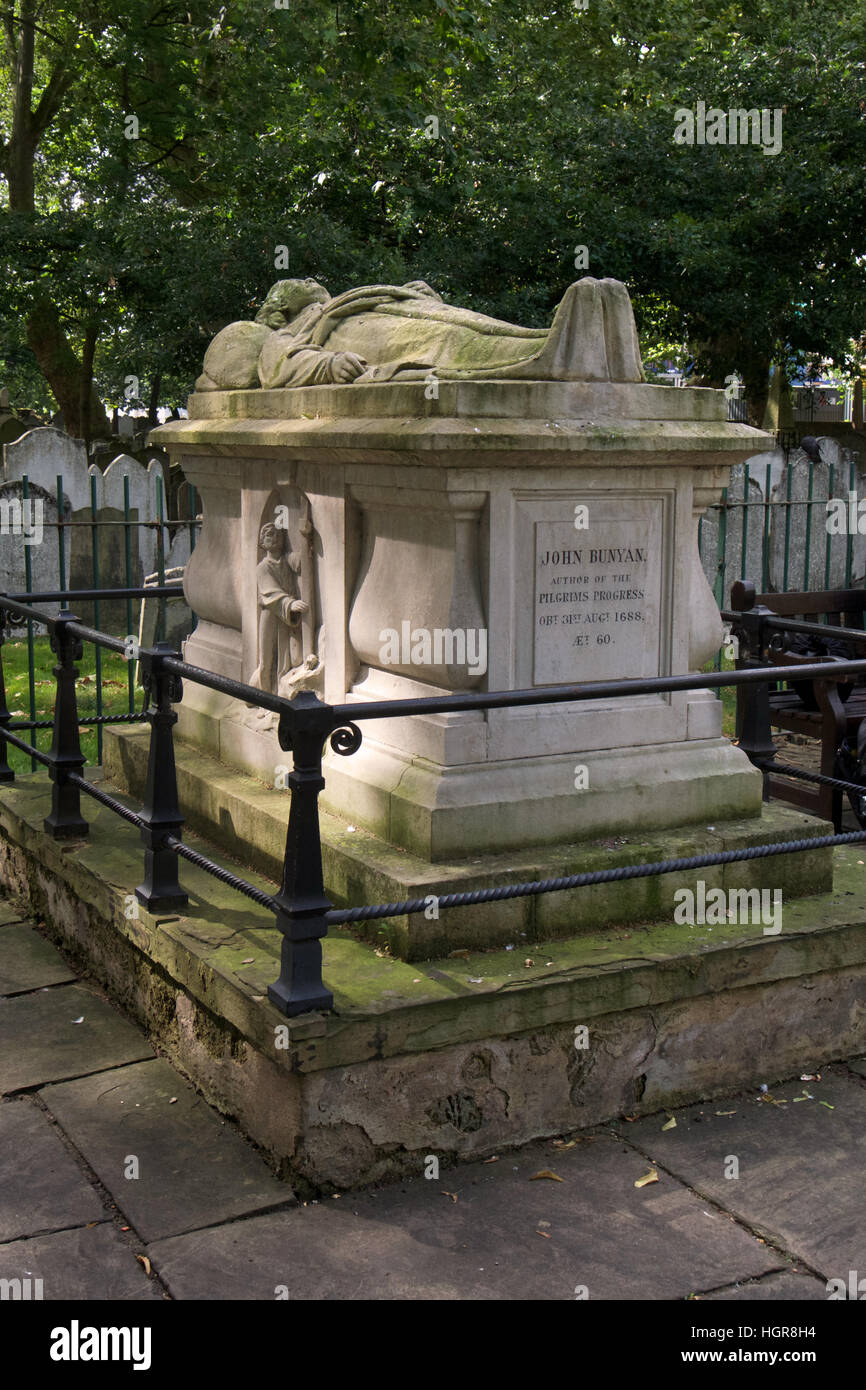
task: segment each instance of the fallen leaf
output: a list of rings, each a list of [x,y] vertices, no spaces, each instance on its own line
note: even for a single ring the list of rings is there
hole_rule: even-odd
[[[494,1163],[499,1161],[499,1156],[494,1155],[483,1161],[483,1163],[488,1164]]]
[[[802,1081],[820,1081],[821,1079],[820,1074],[802,1074],[799,1079]]]
[[[143,1266],[147,1275],[150,1275],[152,1271],[151,1263],[148,1257],[137,1253],[136,1258]]]
[[[557,1140],[553,1141],[553,1147],[562,1150],[567,1150],[575,1146],[578,1141],[574,1139],[570,1140],[571,1141]]]
[[[564,1180],[549,1169],[544,1169],[539,1171],[530,1177],[529,1180],[532,1181],[543,1179],[551,1180],[559,1182],[563,1182]]]
[[[634,1183],[635,1188],[642,1188],[645,1186],[659,1181],[658,1172],[653,1168],[646,1174]]]
[[[730,1111],[722,1112],[713,1112],[718,1116],[729,1116],[737,1113],[735,1109]]]
[[[827,1108],[831,1109],[831,1110],[835,1109],[835,1106],[825,1101],[822,1100],[818,1102]]]
[[[551,1238],[551,1235],[547,1232],[539,1229],[535,1232],[544,1238],[549,1239]]]
[[[244,958],[241,963],[244,964],[254,963],[254,958]]]
[[[172,1104],[177,1103],[177,1097],[173,1097],[169,1100],[169,1104]]]
[[[458,1197],[456,1193],[453,1193],[443,1189],[442,1191],[442,1195],[445,1195],[451,1198],[451,1199],[455,1204],[458,1200]]]
[[[548,1220],[539,1220],[537,1224],[539,1228],[549,1228],[551,1224]]]
[[[675,1117],[670,1117],[668,1121],[661,1127],[663,1131],[671,1130],[677,1127],[677,1122]]]

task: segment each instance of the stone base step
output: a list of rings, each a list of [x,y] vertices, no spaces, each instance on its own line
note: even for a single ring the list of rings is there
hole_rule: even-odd
[[[786,901],[781,933],[766,936],[760,924],[678,925],[669,920],[641,927],[593,931],[568,939],[406,964],[336,929],[324,941],[324,978],[335,997],[335,1012],[285,1020],[266,999],[267,984],[277,976],[279,940],[269,913],[185,861],[181,869],[190,904],[179,917],[126,914],[143,866],[139,832],[96,803],[85,805],[91,834],[80,842],[52,842],[42,828],[50,793],[43,773],[0,787],[0,882],[94,975],[217,1107],[234,1118],[301,1193],[377,1181],[385,1176],[423,1172],[429,1154],[445,1159],[479,1157],[540,1137],[709,1098],[864,1052],[866,965],[862,849],[836,851],[836,893]],[[189,841],[223,864],[228,857],[190,831]],[[246,875],[272,892],[274,885],[247,870]]]
[[[764,807],[761,817],[649,834],[629,831],[624,800],[623,835],[571,845],[543,846],[446,863],[429,863],[323,811],[320,815],[326,888],[336,906],[360,906],[429,897],[427,912],[357,924],[356,933],[408,961],[430,959],[456,949],[474,949],[557,939],[617,925],[673,919],[677,891],[702,880],[708,888],[780,889],[784,900],[833,888],[830,850],[777,856],[714,868],[595,885],[574,890],[437,911],[437,896],[674,858],[686,858],[773,842],[825,835],[829,827],[802,813],[777,805]],[[180,803],[188,824],[240,860],[279,881],[281,875],[290,797],[220,763],[192,745],[176,739],[175,749]],[[145,784],[149,730],[141,727],[118,727],[105,730],[104,763],[106,777],[115,786],[140,799]]]

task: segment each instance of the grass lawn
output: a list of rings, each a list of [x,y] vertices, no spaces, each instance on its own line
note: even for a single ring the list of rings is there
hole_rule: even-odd
[[[721,688],[720,692],[722,705],[722,733],[732,741],[735,737],[736,713],[736,687],[730,686]],[[736,669],[733,661],[723,656],[720,670],[725,671]],[[711,672],[714,668],[713,662],[709,662],[701,669],[705,672]]]
[[[120,655],[102,650],[101,655],[101,674],[97,682],[96,664],[97,650],[90,644],[85,644],[83,657],[77,664],[80,672],[77,684],[78,710],[81,717],[97,714],[97,688],[102,687],[102,713],[127,713],[130,665]],[[14,720],[30,717],[27,641],[25,636],[4,642],[1,652],[8,707]],[[54,659],[47,636],[36,636],[34,643],[35,719],[51,718],[53,714],[55,687],[53,672]],[[83,724],[80,728],[82,750],[89,764],[98,762],[97,729]],[[31,730],[18,731],[21,738],[33,742],[44,752],[51,746],[51,729],[36,730],[35,741]],[[30,759],[26,754],[10,746],[7,759],[15,772],[30,772]],[[142,709],[143,691],[135,687],[135,709]]]

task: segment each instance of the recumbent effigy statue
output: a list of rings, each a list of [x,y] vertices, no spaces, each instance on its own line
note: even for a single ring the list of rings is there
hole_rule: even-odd
[[[208,347],[195,390],[202,391],[424,380],[432,372],[441,380],[479,379],[554,380],[641,382],[644,377],[630,300],[625,285],[613,280],[585,278],[569,287],[558,306],[550,329],[523,328],[443,301],[424,281],[359,287],[333,298],[315,279],[287,279],[274,283],[254,321],[233,322],[219,332]]]

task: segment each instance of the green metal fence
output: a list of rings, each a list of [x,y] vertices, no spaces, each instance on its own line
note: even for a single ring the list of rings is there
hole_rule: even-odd
[[[727,607],[732,582],[750,579],[761,592],[782,592],[837,587],[852,588],[864,582],[864,575],[854,571],[854,531],[848,526],[844,535],[833,535],[828,526],[828,498],[836,498],[842,489],[857,496],[859,475],[857,454],[842,449],[840,463],[816,464],[813,460],[804,461],[805,496],[793,496],[794,471],[786,466],[784,476],[784,496],[773,495],[772,466],[747,463],[735,484],[723,490],[721,498],[700,520],[698,537],[701,560],[720,610]],[[816,468],[826,471],[826,493],[816,497]],[[781,536],[781,561],[773,562],[773,546],[778,551]],[[802,557],[795,557],[802,537]],[[753,494],[752,483],[759,484],[759,492]],[[714,528],[707,524],[710,516],[716,521]],[[759,528],[760,545],[755,543]],[[796,534],[798,546],[791,545]],[[844,558],[839,552],[844,545]]]
[[[63,476],[56,476],[57,521],[43,521],[44,530],[56,532],[58,591],[70,591],[66,553],[68,533],[75,527],[90,535],[90,587],[95,591],[111,587],[105,583],[103,536],[105,529],[123,527],[123,589],[134,589],[142,586],[144,576],[135,572],[134,552],[138,555],[137,532],[148,531],[155,536],[157,588],[166,585],[166,558],[178,530],[188,528],[190,553],[194,547],[200,522],[197,494],[191,484],[183,483],[174,498],[176,511],[183,497],[186,516],[168,516],[164,478],[158,471],[154,478],[156,520],[140,521],[130,504],[129,476],[123,476],[123,520],[100,517],[96,475],[90,477],[90,518],[67,519]],[[12,676],[12,698],[7,701],[25,705],[12,710],[15,728],[32,730],[34,742],[54,725],[50,710],[40,707],[40,686],[50,684],[39,677],[53,665],[47,636],[37,632],[30,618],[22,628],[7,633],[6,665]],[[79,719],[83,729],[91,729],[95,740],[92,761],[102,763],[104,723],[139,716],[136,706],[136,663],[105,653],[97,646],[91,655],[94,670],[83,672],[83,683],[91,685],[92,698]],[[135,599],[112,599],[106,613],[106,601],[95,597],[92,602],[93,625],[101,630],[124,627],[111,635],[136,635]],[[151,600],[158,606],[154,641],[162,640],[166,630],[166,605],[170,600],[163,596]],[[26,594],[33,593],[33,564],[30,544],[23,544],[23,575]],[[24,474],[20,480],[22,504],[31,501],[30,479]],[[122,699],[113,691],[120,683],[126,688]],[[15,542],[4,534],[4,546]],[[31,772],[39,765],[31,757]],[[53,543],[46,535],[43,544]]]

